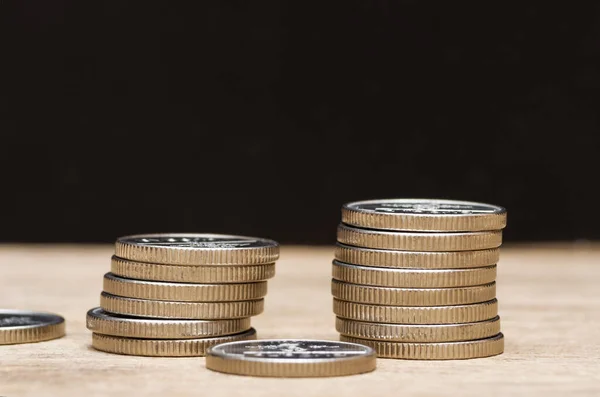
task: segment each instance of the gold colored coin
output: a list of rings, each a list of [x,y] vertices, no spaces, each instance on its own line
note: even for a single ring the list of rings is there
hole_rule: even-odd
[[[4,345],[30,343],[46,341],[59,338],[65,336],[65,322],[64,318],[58,315],[50,313],[5,309],[0,309],[0,345]]]
[[[461,305],[484,302],[495,298],[496,292],[496,286],[495,282],[478,286],[447,288],[403,288],[381,287],[353,284],[343,282],[336,280],[332,280],[332,294],[335,298],[346,301],[368,304],[398,306],[440,306]]]
[[[279,244],[272,240],[253,237],[213,234],[178,234],[154,234],[125,236],[118,238],[115,244],[115,255],[121,258],[143,262],[177,265],[253,265],[271,263],[275,262],[279,256]]]
[[[489,249],[499,247],[502,242],[502,231],[486,231],[466,233],[440,233],[394,232],[364,229],[355,228],[342,224],[338,225],[338,232],[337,236],[338,242],[348,245],[366,248],[411,251],[465,251]]]
[[[502,230],[506,225],[506,209],[501,207],[483,203],[436,199],[381,199],[348,203],[342,207],[342,222],[347,224],[365,228],[376,229],[413,231],[431,231],[435,232],[452,231],[457,232],[466,231]]]
[[[129,355],[163,357],[187,357],[204,356],[208,348],[218,344],[232,341],[256,339],[256,332],[254,328],[242,333],[232,335],[209,338],[193,339],[147,339],[129,338],[92,333],[92,345],[95,349],[110,353]]]
[[[498,335],[488,338],[469,341],[455,342],[431,343],[411,343],[393,342],[370,340],[345,336],[341,335],[340,340],[348,342],[363,344],[373,348],[377,353],[378,357],[385,358],[422,360],[450,360],[480,358],[494,356],[503,353],[504,349],[504,337],[501,332]]]
[[[337,280],[357,284],[392,287],[417,288],[437,288],[458,287],[480,285],[489,283],[495,280],[496,276],[496,265],[483,268],[453,269],[410,269],[369,267],[347,264],[334,260],[332,270],[332,277]]]
[[[122,316],[109,313],[98,307],[88,311],[86,320],[87,328],[94,333],[115,336],[148,339],[184,339],[214,337],[240,333],[249,330],[251,326],[250,318],[245,318],[218,320],[193,320],[171,319],[158,319]]]
[[[173,301],[213,302],[224,301],[238,301],[253,300],[261,298],[265,296],[267,292],[267,281],[251,283],[227,284],[211,284],[177,283],[135,280],[121,277],[108,272],[104,277],[104,291],[110,294],[119,296],[143,299]]]
[[[122,315],[157,318],[200,319],[206,320],[217,319],[230,319],[254,316],[262,313],[264,306],[264,298],[248,301],[224,302],[181,302],[150,300],[129,298],[117,296],[102,292],[100,302],[100,307],[107,312]]]
[[[113,256],[111,266],[111,272],[119,276],[133,279],[170,282],[205,283],[239,283],[263,281],[274,277],[275,273],[275,263],[256,265],[204,265],[200,266],[178,265],[168,265],[148,263],[131,261]]]
[[[498,316],[492,319],[479,322],[455,324],[442,324],[428,325],[406,324],[385,324],[352,320],[336,317],[336,330],[341,334],[347,336],[364,339],[381,340],[393,342],[451,342],[480,339],[491,337],[500,333],[500,319]]]
[[[206,367],[211,370],[226,373],[240,375],[270,377],[326,377],[351,375],[373,371],[376,367],[376,355],[373,349],[363,345],[332,341],[321,340],[272,339],[274,340],[260,340],[244,342],[230,342],[211,347],[207,353]]]
[[[399,268],[446,269],[463,268],[484,267],[494,265],[499,261],[500,253],[500,248],[471,251],[437,252],[401,251],[374,249],[355,247],[337,243],[335,250],[335,258],[341,262],[364,266],[369,266]]]
[[[485,302],[465,305],[443,306],[425,306],[421,307],[417,306],[387,306],[343,301],[334,298],[333,310],[336,315],[340,317],[359,321],[383,323],[410,324],[441,324],[464,323],[483,321],[491,319],[498,315],[498,303],[496,299]]]

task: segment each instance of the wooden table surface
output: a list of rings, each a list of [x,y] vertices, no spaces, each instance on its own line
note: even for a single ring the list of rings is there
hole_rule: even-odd
[[[61,314],[67,319],[67,336],[56,341],[0,347],[0,396],[148,396],[307,396],[366,396],[377,395],[420,396],[549,396],[600,395],[600,245],[578,243],[571,244],[503,246],[498,271],[498,295],[503,331],[506,337],[505,353],[497,357],[459,361],[414,361],[379,359],[377,371],[368,374],[335,378],[298,379],[256,378],[221,374],[206,370],[203,358],[149,358],[114,355],[96,351],[90,347],[91,334],[85,327],[85,312],[98,304],[103,274],[108,271],[113,247],[88,245],[43,246],[11,245],[0,246],[0,307],[50,311]],[[337,339],[331,305],[330,282],[332,247],[283,247],[276,277],[270,280],[265,312],[252,321],[260,338],[300,338]]]

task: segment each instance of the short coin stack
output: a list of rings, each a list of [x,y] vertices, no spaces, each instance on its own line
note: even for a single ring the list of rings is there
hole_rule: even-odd
[[[87,315],[87,326],[92,332],[92,346],[98,350],[112,353],[147,356],[203,356],[209,347],[223,342],[256,339],[256,331],[251,326],[250,317],[262,313],[267,289],[267,280],[275,275],[275,262],[279,256],[279,245],[275,241],[251,237],[209,234],[153,234],[121,237],[116,241],[111,272],[104,275],[104,290],[101,295],[100,307],[91,309]]]
[[[349,203],[342,207],[342,222],[338,228],[338,242],[333,263],[332,289],[336,327],[343,341],[365,344],[375,349],[379,357],[434,360],[486,357],[503,353],[504,338],[500,330],[495,280],[503,229],[506,225],[506,212],[504,208],[481,203],[444,200],[416,199],[388,199]]]

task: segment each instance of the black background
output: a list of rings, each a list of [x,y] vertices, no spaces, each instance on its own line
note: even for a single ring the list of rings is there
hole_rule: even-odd
[[[1,241],[111,241],[123,234],[154,232],[211,232],[265,236],[287,243],[333,243],[341,204],[352,200],[391,197],[431,197],[483,201],[507,207],[509,215],[504,241],[595,239],[600,237],[598,202],[600,83],[600,7],[598,3],[520,2],[515,4],[393,1],[201,1],[186,5],[171,2],[87,1],[40,1],[1,2],[0,105]]]

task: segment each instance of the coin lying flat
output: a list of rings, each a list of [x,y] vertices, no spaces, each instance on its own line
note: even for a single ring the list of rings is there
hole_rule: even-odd
[[[98,307],[88,311],[86,319],[87,328],[94,333],[115,336],[151,339],[179,339],[202,338],[228,335],[240,333],[249,330],[251,326],[250,318],[229,319],[221,320],[194,320],[172,319],[156,319],[124,316],[108,313]]]
[[[415,324],[386,324],[360,321],[345,319],[338,317],[336,319],[336,329],[340,334],[352,337],[365,339],[401,342],[451,342],[480,339],[491,337],[500,333],[500,319],[498,316],[492,319],[480,322],[453,324],[419,325]]]
[[[444,324],[477,322],[492,319],[498,315],[498,303],[496,299],[485,302],[465,305],[443,306],[389,306],[351,302],[344,301],[334,298],[333,311],[339,317],[361,321],[383,323],[412,324]]]
[[[170,282],[205,283],[238,283],[262,281],[272,278],[275,274],[275,263],[255,265],[203,265],[199,266],[179,265],[169,265],[148,263],[131,261],[113,256],[111,262],[111,272],[119,276],[133,279]]]
[[[207,320],[216,319],[228,319],[248,317],[257,315],[263,312],[264,304],[264,298],[250,301],[218,302],[182,302],[164,301],[129,298],[117,296],[102,292],[100,302],[100,307],[104,310],[110,313],[133,316],[156,318],[201,319]]]
[[[498,230],[463,233],[454,232],[450,233],[397,232],[384,231],[378,230],[362,229],[339,224],[337,235],[338,242],[349,245],[367,248],[410,251],[465,251],[489,249],[499,247],[502,242],[502,231]]]
[[[103,290],[109,294],[126,297],[155,300],[176,301],[212,302],[223,301],[236,301],[253,300],[261,298],[265,296],[267,292],[267,281],[251,283],[218,284],[174,283],[169,282],[147,281],[124,278],[107,272],[104,277]]]
[[[493,230],[503,229],[506,225],[506,210],[498,206],[482,203],[450,200],[432,199],[382,199],[347,203],[342,208],[342,222],[354,226],[373,229],[441,232],[446,231],[461,232]]]
[[[500,253],[499,248],[471,251],[430,252],[386,250],[380,249],[372,249],[350,246],[337,243],[335,250],[335,258],[341,262],[365,266],[370,266],[400,268],[446,269],[459,268],[484,267],[494,265],[499,261]]]
[[[495,280],[496,276],[496,265],[480,268],[454,269],[416,269],[384,268],[370,267],[347,264],[334,260],[332,268],[332,278],[342,281],[357,284],[393,287],[420,288],[435,288],[458,287],[480,285],[489,283]]]
[[[495,282],[478,286],[447,288],[402,288],[382,287],[353,284],[339,281],[334,279],[332,282],[332,294],[335,298],[346,301],[368,304],[396,306],[440,306],[461,305],[484,302],[495,298],[496,292],[496,286]]]
[[[373,348],[376,350],[378,357],[385,358],[424,360],[443,360],[466,359],[487,357],[501,354],[504,350],[504,337],[501,332],[498,335],[488,338],[469,341],[436,343],[409,343],[393,342],[370,340],[345,336],[341,334],[340,339],[348,342],[364,344]]]
[[[155,234],[126,236],[118,238],[115,244],[115,256],[135,261],[163,264],[184,265],[250,265],[273,263],[279,258],[279,244],[272,240],[252,237],[212,234],[181,234]]]
[[[64,318],[56,314],[40,312],[0,309],[0,345],[29,343],[45,341],[59,338],[65,336],[65,322]]]
[[[211,347],[207,353],[206,362],[207,368],[215,371],[240,375],[271,377],[323,377],[353,375],[373,371],[376,367],[375,351],[365,345],[332,341],[283,339],[281,340],[263,340],[225,343]]]
[[[105,335],[94,333],[92,335],[92,345],[95,349],[106,352],[127,355],[145,356],[166,357],[185,357],[204,356],[208,348],[217,344],[231,341],[248,340],[256,339],[256,330],[253,328],[242,333],[232,335],[209,338],[195,339],[166,339],[162,340],[158,339],[147,339],[129,338]]]

